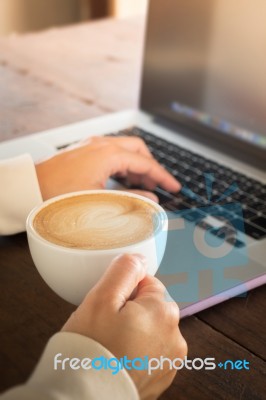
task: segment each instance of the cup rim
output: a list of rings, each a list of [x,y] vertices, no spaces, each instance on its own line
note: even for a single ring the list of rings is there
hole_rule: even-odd
[[[122,190],[113,190],[98,189],[94,190],[88,190],[78,191],[60,195],[52,198],[45,201],[40,205],[33,208],[29,214],[26,221],[26,231],[28,236],[32,236],[36,240],[49,247],[66,252],[73,253],[93,253],[98,252],[103,253],[117,253],[117,251],[130,251],[130,249],[150,241],[154,239],[157,235],[167,229],[168,225],[168,219],[166,211],[157,203],[150,199],[141,195],[134,193],[129,192]],[[140,199],[157,208],[161,216],[161,223],[160,229],[151,236],[143,240],[126,246],[107,249],[86,249],[72,248],[59,245],[51,242],[41,236],[34,228],[33,223],[35,216],[44,208],[48,205],[66,198],[80,196],[86,194],[102,194],[104,193],[109,193],[117,195]]]

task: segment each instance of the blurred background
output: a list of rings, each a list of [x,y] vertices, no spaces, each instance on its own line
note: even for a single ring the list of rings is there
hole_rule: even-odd
[[[0,0],[0,36],[16,33],[22,33],[40,30],[55,26],[78,23],[82,21],[91,20],[99,18],[112,17],[123,17],[145,13],[146,11],[148,0]]]

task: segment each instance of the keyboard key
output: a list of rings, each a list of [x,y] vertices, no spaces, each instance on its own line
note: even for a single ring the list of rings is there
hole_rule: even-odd
[[[200,196],[201,197],[205,197],[206,195],[206,189],[201,187],[202,186],[197,185],[197,183],[193,182],[191,182],[188,188],[189,189],[196,195]]]
[[[234,214],[218,206],[212,206],[209,211],[209,215],[213,216],[215,218],[223,221],[227,221],[231,222],[234,218]]]
[[[248,208],[244,208],[243,206],[243,215],[244,219],[250,219],[257,216],[256,212]]]
[[[200,221],[197,225],[201,228],[205,230],[212,229],[212,226],[206,222],[204,221]]]
[[[252,182],[249,181],[249,180],[245,180],[241,182],[237,182],[238,186],[243,192],[247,192],[251,190],[252,190],[253,186]]]
[[[227,239],[226,240],[228,243],[233,245],[234,247],[241,248],[245,247],[245,243],[233,237],[230,237]]]
[[[195,222],[195,223],[201,220],[206,217],[206,215],[198,210],[192,210],[183,214],[184,219],[185,219],[191,222]]]
[[[236,230],[228,226],[224,226],[216,230],[216,232],[214,231],[211,233],[218,237],[223,238],[228,238],[236,235]]]
[[[187,173],[191,179],[191,180],[196,181],[197,181],[197,179],[202,175],[197,172],[198,171],[193,170],[194,171],[187,171]]]
[[[250,201],[250,196],[247,194],[239,190],[230,195],[232,196],[231,197],[236,201],[237,201],[245,203],[248,201]]]
[[[262,193],[262,192],[257,191],[252,193],[258,198],[259,202],[260,201],[264,202],[266,205],[266,193]]]
[[[214,229],[210,230],[210,233],[218,238],[226,240],[227,243],[231,244],[235,247],[240,248],[245,247],[245,243],[235,237],[236,235],[236,231],[226,227],[225,227],[218,229]]]
[[[213,195],[211,198],[211,203],[215,204],[218,203],[220,204],[218,205],[223,205],[231,203],[234,203],[234,200],[230,197],[226,197],[220,200],[220,199],[222,195],[220,194],[216,195]]]
[[[243,214],[245,221],[246,231],[249,236],[259,239],[265,236],[266,202],[266,185],[256,180],[206,158],[200,155],[165,140],[137,127],[133,127],[109,136],[120,136],[124,135],[141,137],[145,141],[155,158],[170,172],[179,180],[182,185],[198,195],[200,198],[188,196],[186,197],[179,193],[174,195],[170,194],[159,188],[155,192],[158,196],[162,205],[167,204],[175,210],[181,210],[188,209],[192,210],[203,205],[208,206],[204,173],[213,172],[215,179],[213,183],[211,205],[218,206],[211,210],[209,214],[222,220],[236,221],[239,217],[218,207],[231,202],[238,202],[242,204],[243,208]],[[233,193],[221,202],[216,203],[226,190],[233,183],[238,183],[238,189]],[[190,214],[192,219],[194,214]]]
[[[163,204],[172,200],[173,198],[173,196],[169,193],[160,188],[156,188],[154,192],[154,193],[159,199],[159,203],[162,204]]]
[[[184,203],[186,203],[189,208],[195,207],[198,206],[198,202],[197,200],[192,198],[186,197],[184,201]]]
[[[189,205],[185,202],[181,202],[177,204],[173,203],[170,203],[174,210],[178,211],[182,211],[183,212],[187,210],[190,210],[190,205]]]
[[[255,226],[248,223],[245,223],[245,233],[253,238],[257,240],[260,240],[266,237],[266,231],[264,231],[261,229]]]
[[[261,216],[261,217],[252,218],[251,220],[252,224],[254,224],[265,230],[266,230],[266,217]]]
[[[247,201],[247,205],[251,208],[257,211],[263,210],[265,207],[265,203],[260,201],[258,200],[260,199],[254,198],[256,199],[252,199]]]

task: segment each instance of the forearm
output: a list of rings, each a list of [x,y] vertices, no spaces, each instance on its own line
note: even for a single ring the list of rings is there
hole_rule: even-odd
[[[91,359],[103,356],[107,358],[114,357],[111,353],[98,343],[93,340],[81,335],[69,333],[60,333],[52,337],[47,346],[34,372],[28,382],[24,385],[13,389],[0,396],[0,400],[14,400],[19,398],[21,400],[32,400],[37,398],[40,400],[58,400],[62,399],[69,400],[71,399],[88,400],[100,399],[105,400],[113,399],[120,400],[138,400],[139,398],[135,385],[125,370],[121,370],[118,374],[113,375],[111,370],[80,369],[76,370],[71,369],[68,363],[63,371],[61,363],[55,370],[54,359],[58,352],[62,354],[61,358],[76,358],[80,359],[87,358]]]
[[[39,186],[34,164],[30,156],[26,154],[15,158],[0,161],[0,235],[5,235],[17,233],[25,231],[25,224],[27,216],[31,210],[34,207],[42,202],[42,197]]]

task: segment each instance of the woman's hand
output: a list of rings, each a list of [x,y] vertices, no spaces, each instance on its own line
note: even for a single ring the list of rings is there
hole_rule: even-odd
[[[152,156],[149,150],[142,139],[131,137],[94,137],[68,149],[60,152],[55,156],[36,165],[36,170],[41,192],[44,200],[58,195],[82,190],[93,189],[104,189],[109,178],[114,175],[118,175],[126,178],[130,184],[137,185],[143,185],[147,190],[152,191],[158,185],[170,192],[177,192],[181,187],[177,180],[161,166]],[[156,196],[148,192],[142,192],[142,194],[156,200]]]
[[[116,258],[98,283],[89,293],[81,305],[71,316],[62,329],[64,331],[76,333],[92,338],[103,345],[119,359],[126,356],[131,360],[138,357],[160,358],[162,356],[172,360],[176,358],[183,359],[187,354],[187,345],[179,329],[179,309],[175,302],[165,301],[165,288],[159,280],[150,276],[146,276],[146,262],[142,255],[125,255]],[[157,398],[172,382],[176,373],[175,369],[170,370],[167,362],[162,369],[155,369],[150,376],[146,370],[141,371],[132,369],[128,371],[136,386],[142,400],[147,399],[152,400]]]

